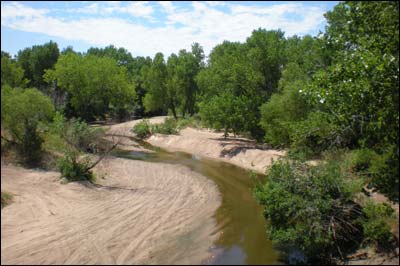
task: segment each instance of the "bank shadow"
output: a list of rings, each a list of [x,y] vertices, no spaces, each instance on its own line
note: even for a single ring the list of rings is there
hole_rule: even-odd
[[[226,138],[220,137],[222,138],[210,138],[211,140],[215,140],[220,142],[220,144],[224,149],[220,152],[220,157],[227,157],[231,158],[242,152],[247,152],[245,151],[253,149],[262,150],[269,150],[273,147],[269,145],[264,143],[264,145],[256,142],[257,141],[238,138]],[[231,147],[226,147],[229,146]]]

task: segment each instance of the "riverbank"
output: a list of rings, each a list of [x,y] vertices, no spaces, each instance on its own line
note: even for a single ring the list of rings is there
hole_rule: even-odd
[[[211,256],[209,249],[218,237],[215,228],[214,213],[220,204],[220,197],[217,188],[210,180],[182,166],[158,163],[158,164],[115,158],[106,158],[94,170],[98,177],[97,184],[73,183],[61,184],[59,172],[30,170],[15,166],[2,164],[1,177],[1,188],[13,193],[14,197],[13,203],[2,209],[1,230],[1,264],[8,264],[196,264],[200,263]]]
[[[145,140],[154,146],[160,147],[169,151],[183,151],[198,156],[203,156],[208,158],[221,160],[238,166],[247,169],[264,174],[267,168],[271,165],[272,161],[286,155],[286,151],[273,149],[261,146],[254,141],[246,138],[232,137],[224,138],[222,133],[213,132],[212,130],[202,129],[196,129],[188,127],[180,131],[178,135],[170,135],[154,134]],[[143,120],[136,120],[110,126],[108,133],[119,136],[132,137],[135,135],[131,131],[134,125]],[[118,148],[140,151],[145,151],[140,147],[133,141],[128,138],[124,138]],[[150,123],[154,124],[163,122],[166,116],[160,116],[149,119]]]

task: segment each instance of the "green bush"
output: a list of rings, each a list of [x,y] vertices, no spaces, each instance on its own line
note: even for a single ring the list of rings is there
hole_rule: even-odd
[[[399,202],[399,150],[398,146],[394,145],[388,145],[387,150],[377,156],[371,161],[371,165],[368,170],[370,173],[371,178],[370,180],[370,184],[382,193],[389,197],[392,201]]]
[[[388,145],[386,151],[381,154],[371,149],[366,148],[354,150],[349,153],[345,162],[345,163],[349,165],[345,166],[352,172],[362,176],[365,180],[369,187],[379,191],[393,201],[398,202],[399,194],[399,159],[397,154],[395,145]]]
[[[135,124],[133,128],[133,132],[135,133],[138,138],[142,139],[146,138],[152,134],[150,125],[149,120],[145,119],[143,119],[143,120]]]
[[[342,130],[332,122],[333,118],[330,114],[322,112],[311,112],[304,121],[295,122],[290,125],[290,132],[292,147],[295,151],[302,151],[310,155],[318,155],[323,151],[335,147],[341,147],[345,146],[346,139],[343,135]]]
[[[364,217],[360,219],[363,229],[365,240],[369,242],[373,242],[376,246],[383,247],[388,246],[393,239],[393,236],[390,230],[390,228],[386,221],[388,218],[392,217],[394,211],[388,204],[382,203],[373,203],[372,201],[368,201],[363,208]]]
[[[18,153],[19,153],[23,160],[24,164],[28,165],[33,166],[37,165],[41,160],[43,150],[42,148],[43,138],[39,134],[37,128],[37,123],[33,121],[26,120],[24,124],[24,128],[21,137],[20,142],[17,146]]]
[[[182,118],[177,121],[177,129],[179,130],[183,129],[187,127],[200,128],[202,127],[201,124],[200,118],[197,116],[192,116],[190,117]]]
[[[351,162],[350,169],[354,172],[367,172],[372,163],[377,157],[378,156],[373,150],[367,149],[359,149],[357,150],[353,150],[350,155],[351,157]]]
[[[157,133],[162,134],[176,134],[178,133],[177,124],[176,120],[173,118],[166,118],[162,124],[155,124],[151,126],[151,134]]]
[[[307,76],[297,64],[290,63],[285,69],[279,82],[279,92],[272,95],[268,102],[267,102],[260,107],[261,114],[260,125],[265,131],[265,135],[264,140],[271,145],[281,146],[290,144],[290,127],[291,123],[300,121],[305,119],[310,108],[308,105],[302,90],[307,84],[306,80]]]
[[[40,126],[49,122],[53,116],[54,112],[54,107],[49,97],[46,96],[36,89],[14,89],[6,86],[2,88],[1,95],[1,126],[11,137],[11,141],[16,144],[17,149],[22,157],[24,163],[32,166],[37,164],[40,160],[40,156],[42,148],[43,139],[41,135]]]
[[[295,247],[300,249],[310,261],[327,261],[332,257],[339,256],[338,247],[344,247],[359,242],[361,227],[358,222],[362,208],[352,201],[353,195],[361,190],[361,184],[348,181],[341,170],[339,162],[331,161],[314,167],[298,161],[288,160],[280,160],[273,164],[267,174],[267,181],[263,184],[257,184],[253,194],[264,208],[264,215],[268,221],[268,235],[280,248]]]
[[[9,193],[1,191],[1,208],[2,208],[11,203],[13,196]]]
[[[88,170],[88,166],[89,162],[87,161],[82,162],[77,160],[79,154],[75,152],[69,152],[65,154],[65,157],[59,159],[57,163],[58,168],[59,168],[62,175],[64,177],[69,181],[88,181],[93,182],[95,181],[95,177],[93,173],[92,172]]]

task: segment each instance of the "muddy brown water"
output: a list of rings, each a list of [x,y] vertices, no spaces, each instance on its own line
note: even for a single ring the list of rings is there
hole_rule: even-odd
[[[252,264],[281,264],[280,255],[278,251],[272,247],[272,243],[268,240],[266,230],[266,222],[262,214],[262,208],[257,202],[252,195],[252,190],[254,186],[254,182],[250,177],[249,171],[231,164],[194,155],[182,152],[168,152],[164,150],[153,146],[145,142],[139,142],[141,146],[153,151],[152,153],[132,151],[114,151],[113,155],[119,157],[157,163],[167,163],[184,165],[192,170],[205,176],[215,182],[222,196],[222,202],[215,214],[215,218],[217,222],[217,230],[222,233],[212,249],[213,257],[202,264],[224,265],[223,264],[239,265]],[[258,179],[262,180],[266,177],[262,175],[257,175]]]

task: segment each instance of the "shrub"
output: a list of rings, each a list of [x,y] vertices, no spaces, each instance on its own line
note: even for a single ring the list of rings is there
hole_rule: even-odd
[[[89,161],[77,161],[79,154],[75,152],[69,152],[65,154],[65,157],[59,159],[57,163],[59,169],[63,177],[64,177],[69,181],[88,181],[92,182],[95,181],[95,177],[92,172],[88,169],[89,167]]]
[[[358,223],[361,207],[352,201],[354,193],[361,190],[360,184],[347,181],[341,170],[338,162],[332,161],[313,167],[302,162],[290,160],[280,160],[273,164],[267,174],[267,180],[265,184],[257,184],[253,194],[264,208],[264,216],[269,221],[268,226],[269,237],[281,248],[295,247],[300,249],[310,261],[324,261],[329,260],[331,256],[339,256],[338,248],[360,242],[361,227]]]
[[[54,112],[54,107],[49,97],[46,96],[36,89],[27,89],[23,90],[19,89],[13,89],[9,87],[3,87],[1,93],[1,121],[2,129],[5,129],[11,137],[11,141],[16,144],[18,152],[22,157],[24,163],[31,165],[35,165],[39,162],[42,149],[42,144],[43,140],[39,129],[40,125],[49,122],[53,116]]]
[[[199,117],[197,116],[192,116],[190,117],[182,118],[177,121],[177,129],[180,130],[186,128],[186,127],[201,128],[201,122]]]
[[[385,221],[393,215],[394,211],[388,204],[382,203],[373,203],[372,201],[368,201],[363,208],[364,217],[360,219],[363,228],[365,240],[369,242],[373,242],[376,246],[381,247],[388,246],[393,239],[393,236],[390,230],[390,226]]]
[[[96,162],[92,162],[92,156],[84,154],[88,152],[95,153],[104,150],[102,139],[104,135],[104,130],[100,128],[93,128],[83,121],[72,119],[67,121],[61,113],[56,113],[54,120],[48,131],[47,139],[49,143],[47,145],[53,149],[62,152],[64,156],[57,161],[57,165],[63,177],[70,181],[74,181],[85,180],[93,182],[95,178],[92,172],[90,171],[104,156],[99,157]]]
[[[151,132],[152,134],[156,133],[165,134],[176,134],[178,133],[177,124],[176,120],[173,118],[166,118],[162,124],[156,124],[151,126]]]
[[[42,152],[43,152],[42,148],[43,138],[39,134],[37,130],[37,123],[33,121],[25,120],[23,131],[21,137],[20,142],[17,146],[18,152],[22,158],[24,163],[27,165],[34,166],[38,164],[41,160]]]
[[[10,193],[4,192],[2,190],[1,195],[1,208],[2,208],[11,203],[13,197]]]
[[[151,130],[149,120],[145,119],[143,119],[143,120],[135,124],[133,128],[133,132],[135,133],[137,137],[142,139],[146,138],[151,135]]]
[[[347,160],[344,161],[348,169],[352,172],[362,176],[370,188],[373,188],[384,194],[391,200],[398,203],[399,191],[399,159],[397,154],[395,145],[389,145],[384,153],[379,153],[371,149],[364,148],[351,151],[347,156]]]
[[[311,112],[304,121],[301,121],[296,123],[292,123],[290,128],[291,134],[290,132],[292,147],[295,151],[303,151],[311,155],[318,155],[323,151],[335,147],[341,147],[345,146],[345,138],[341,129],[332,122],[333,118],[330,114],[322,112]]]
[[[371,164],[368,170],[371,176],[370,181],[370,185],[374,187],[382,193],[389,197],[392,201],[399,202],[399,150],[398,146],[394,145],[388,145],[387,150],[377,156],[372,160],[371,159]]]
[[[350,169],[354,172],[359,172],[364,173],[362,172],[367,172],[372,163],[377,157],[378,156],[373,150],[367,149],[356,149],[358,150],[353,150],[350,154],[350,161],[351,159],[350,165]]]

